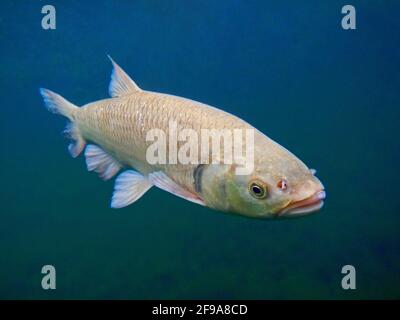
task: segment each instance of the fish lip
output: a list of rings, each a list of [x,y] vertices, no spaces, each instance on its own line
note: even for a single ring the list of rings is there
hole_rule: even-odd
[[[326,193],[324,189],[318,191],[311,196],[307,198],[297,201],[291,202],[283,208],[278,212],[278,216],[283,216],[298,215],[302,215],[316,211],[322,208],[324,201],[323,201],[326,197]]]

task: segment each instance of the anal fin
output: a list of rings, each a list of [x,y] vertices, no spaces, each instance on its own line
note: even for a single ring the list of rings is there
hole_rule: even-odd
[[[85,150],[85,154],[87,167],[88,171],[96,171],[103,180],[107,180],[113,177],[122,167],[117,160],[116,160],[110,155],[104,151],[99,147],[95,145],[88,145]]]

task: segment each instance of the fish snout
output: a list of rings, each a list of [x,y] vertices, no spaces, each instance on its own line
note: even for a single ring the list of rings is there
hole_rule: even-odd
[[[324,203],[324,199],[326,198],[326,193],[324,190],[320,190],[309,197],[299,201],[292,202],[280,211],[278,215],[280,217],[292,217],[305,215],[319,210],[321,209]]]
[[[308,180],[292,190],[292,199],[289,204],[280,210],[277,217],[289,217],[300,216],[308,214],[317,211],[323,207],[324,201],[326,197],[326,193],[325,189],[323,185],[319,180],[314,175],[313,178]]]

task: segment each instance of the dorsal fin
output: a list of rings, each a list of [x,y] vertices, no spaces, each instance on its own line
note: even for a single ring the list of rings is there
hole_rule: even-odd
[[[112,63],[113,67],[109,89],[109,94],[113,97],[118,97],[130,94],[136,91],[142,91],[136,84],[122,69],[109,55],[108,57]]]

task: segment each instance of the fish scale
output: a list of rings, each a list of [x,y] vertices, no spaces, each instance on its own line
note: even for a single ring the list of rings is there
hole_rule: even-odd
[[[167,135],[170,121],[177,121],[177,130],[184,129],[193,129],[200,137],[202,129],[219,129],[248,128],[252,127],[240,119],[223,111],[188,99],[157,93],[142,91],[125,97],[101,100],[84,106],[78,109],[76,115],[76,123],[84,138],[101,146],[123,164],[131,166],[145,173],[160,169],[172,175],[173,179],[194,191],[193,172],[197,165],[185,165],[181,164],[171,165],[148,165],[146,159],[146,151],[151,142],[146,140],[146,135],[149,130],[157,128],[163,130]],[[167,138],[167,149],[169,144]]]

